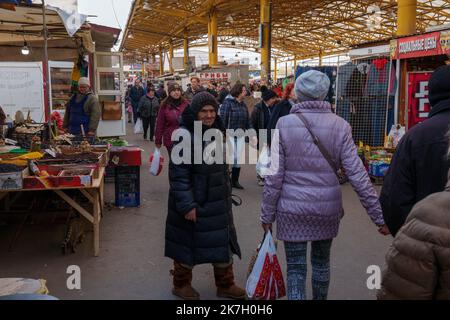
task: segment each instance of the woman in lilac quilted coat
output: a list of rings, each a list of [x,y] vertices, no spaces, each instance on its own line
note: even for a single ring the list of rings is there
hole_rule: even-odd
[[[330,280],[330,250],[333,238],[337,237],[340,220],[342,216],[342,197],[340,184],[333,169],[312,139],[311,135],[297,114],[302,113],[312,130],[330,155],[337,167],[343,167],[353,187],[357,193],[370,218],[382,234],[389,234],[383,218],[378,196],[358,155],[349,124],[343,119],[332,113],[330,104],[324,101],[330,86],[330,79],[324,74],[317,71],[310,71],[301,75],[296,82],[295,91],[300,103],[292,107],[290,115],[280,119],[277,125],[279,135],[273,135],[272,156],[277,155],[279,159],[279,168],[271,175],[267,176],[263,198],[261,220],[265,230],[271,229],[272,223],[277,222],[277,239],[284,241],[287,261],[287,277],[288,299],[293,300],[306,300],[307,243],[311,241],[312,282],[314,299],[326,299]]]

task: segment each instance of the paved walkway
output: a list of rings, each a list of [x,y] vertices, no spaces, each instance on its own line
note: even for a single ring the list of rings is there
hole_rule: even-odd
[[[170,259],[164,257],[164,235],[168,190],[167,167],[159,177],[150,177],[148,163],[149,155],[153,149],[153,144],[142,141],[141,136],[134,136],[130,125],[128,141],[145,149],[141,174],[142,204],[141,208],[123,209],[115,208],[106,212],[101,224],[100,257],[93,257],[90,243],[90,235],[79,248],[77,253],[63,256],[59,248],[65,227],[56,225],[30,225],[25,228],[12,253],[7,251],[9,241],[14,228],[0,225],[0,277],[21,277],[46,279],[51,294],[62,299],[175,299],[171,294],[171,279],[169,272],[172,265]],[[383,266],[385,253],[391,241],[391,237],[381,237],[370,221],[351,186],[347,184],[343,188],[346,215],[342,222],[339,236],[334,242],[332,252],[332,275],[329,299],[375,299],[375,292],[367,289],[366,283],[367,277],[366,270],[369,265]],[[243,198],[243,206],[234,209],[235,221],[244,260],[235,259],[235,270],[237,283],[244,286],[249,259],[263,234],[259,222],[259,216],[262,188],[257,186],[254,167],[249,166],[243,169],[242,183],[246,189],[236,193]],[[204,299],[216,299],[212,266],[204,265],[195,268],[193,284]],[[69,265],[79,265],[82,273],[81,290],[69,291],[66,286],[67,277],[66,270]],[[114,187],[110,183],[106,188],[106,201],[114,201]],[[284,252],[283,245],[279,242],[279,252],[285,273]]]

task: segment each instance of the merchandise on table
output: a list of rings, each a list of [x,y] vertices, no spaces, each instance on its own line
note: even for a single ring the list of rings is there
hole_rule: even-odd
[[[46,147],[43,141],[49,141],[49,132],[48,125],[39,123],[34,124],[28,123],[17,125],[17,126],[9,130],[8,137],[9,138],[16,141],[17,145],[25,149],[31,149],[33,142],[33,138],[39,137],[41,142],[41,147]]]
[[[119,138],[115,139],[103,139],[103,141],[110,144],[111,146],[116,147],[124,147],[128,146],[128,142],[126,140]]]
[[[370,176],[376,178],[383,178],[386,174],[389,169],[393,154],[394,150],[393,149],[379,148],[372,148],[369,146],[364,146],[361,142],[358,149],[358,154],[360,157]]]

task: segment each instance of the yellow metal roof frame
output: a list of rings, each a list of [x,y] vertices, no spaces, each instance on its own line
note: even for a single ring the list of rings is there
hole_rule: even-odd
[[[316,0],[272,0],[272,57],[287,59],[294,56],[298,59],[317,57],[320,51],[323,56],[346,52],[350,49],[363,43],[385,41],[395,36],[397,15],[397,1],[393,0],[320,1]],[[160,46],[166,52],[171,39],[175,48],[183,48],[183,31],[188,30],[190,46],[207,46],[207,26],[208,16],[213,7],[218,16],[219,45],[223,47],[231,47],[245,50],[258,51],[260,15],[260,0],[248,0],[244,1],[234,0],[153,0],[148,3],[144,0],[134,0],[122,41],[121,48],[127,58],[138,60],[152,54],[158,54]],[[418,32],[424,32],[427,27],[450,22],[450,0],[418,0],[417,12],[417,24]]]

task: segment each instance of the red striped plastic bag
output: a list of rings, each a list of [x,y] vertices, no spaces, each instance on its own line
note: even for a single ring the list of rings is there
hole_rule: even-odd
[[[256,261],[250,274],[247,280],[246,289],[247,295],[250,299],[259,300],[274,300],[282,298],[286,295],[285,285],[279,262],[276,253],[276,247],[271,232],[268,231],[262,244],[257,256]]]

